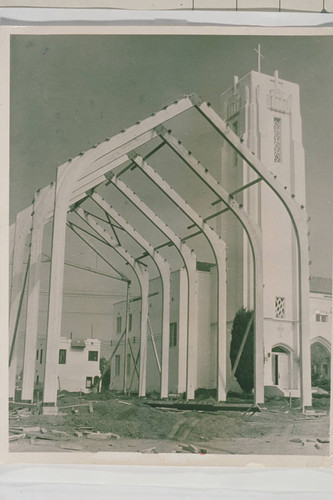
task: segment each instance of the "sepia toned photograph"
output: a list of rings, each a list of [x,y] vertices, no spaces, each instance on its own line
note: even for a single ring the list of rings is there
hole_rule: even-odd
[[[268,455],[329,457],[332,314],[332,287],[333,147],[331,138],[333,103],[331,88],[333,37],[296,32],[284,36],[277,33],[224,34],[102,34],[36,33],[10,34],[10,75],[9,382],[8,397],[9,453],[64,453],[114,453],[197,455]]]

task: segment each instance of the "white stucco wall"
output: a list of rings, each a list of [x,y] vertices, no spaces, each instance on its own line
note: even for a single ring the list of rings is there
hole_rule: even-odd
[[[216,377],[214,363],[216,348],[216,334],[213,330],[211,311],[212,294],[211,289],[211,277],[209,272],[197,271],[199,286],[198,334],[197,387],[214,387]],[[169,353],[169,393],[181,393],[185,391],[184,385],[179,386],[179,372],[186,370],[186,350],[187,330],[186,326],[187,308],[184,298],[184,292],[188,286],[184,268],[171,273],[170,310],[170,322],[177,322],[177,346],[170,346]],[[161,361],[161,287],[160,280],[156,278],[149,282],[149,316],[159,357]],[[150,335],[148,328],[147,384],[147,393],[154,391],[159,392],[160,388],[160,378]],[[138,352],[140,339],[140,320],[141,300],[130,301],[129,311],[132,315],[132,329],[129,333],[129,338],[135,358]],[[124,339],[119,346],[116,355],[120,356],[120,373],[116,376],[116,361],[114,356],[111,369],[110,389],[123,390],[124,348]],[[113,329],[114,333],[112,343],[114,348],[121,336],[117,331],[117,317],[122,317],[122,332],[125,326],[126,302],[121,302],[114,305],[114,320]],[[131,388],[133,392],[138,390],[138,379],[135,374]],[[128,380],[132,379],[133,367],[132,363]],[[135,343],[132,342],[135,336]]]
[[[95,376],[100,376],[99,364],[100,358],[100,341],[96,339],[84,339],[84,347],[71,347],[71,339],[62,336],[59,341],[59,349],[66,350],[66,364],[58,364],[58,389],[73,392],[83,392],[87,393],[91,391],[91,388],[87,387],[87,377],[91,377],[93,384]],[[36,373],[35,380],[42,384],[44,380],[45,358],[45,341],[41,341],[37,343],[38,358],[36,361]],[[89,361],[89,351],[97,351],[97,361]],[[40,362],[41,352],[42,349],[42,362]]]
[[[300,94],[298,85],[281,79],[278,75],[266,75],[253,71],[241,79],[236,79],[233,86],[221,95],[222,116],[233,126],[237,121],[237,133],[290,193],[294,195],[299,204],[305,205],[305,172],[300,109]],[[282,204],[264,183],[258,183],[235,197],[253,219],[261,226],[263,235],[264,302],[264,351],[265,357],[264,378],[267,385],[272,384],[272,362],[271,351],[273,347],[278,345],[285,346],[290,354],[290,388],[299,388],[298,365],[298,339],[297,264],[295,239],[290,219]],[[219,225],[221,234],[226,240],[228,247],[228,320],[232,321],[237,311],[241,306],[253,308],[253,282],[252,257],[247,241],[235,218],[222,216]],[[222,147],[221,162],[221,181],[229,192],[246,184],[257,177],[239,158],[235,164],[235,154],[225,142]],[[274,119],[280,120],[281,130],[280,140],[281,148],[280,161],[274,161]],[[283,318],[276,318],[275,302],[277,297],[285,298],[285,310]]]

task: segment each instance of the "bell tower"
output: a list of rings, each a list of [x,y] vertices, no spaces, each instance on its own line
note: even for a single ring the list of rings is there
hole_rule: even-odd
[[[259,181],[257,176],[225,141],[221,151],[221,182],[228,191],[232,192],[243,186],[248,187],[234,195],[254,221],[261,227],[263,236],[264,276],[264,331],[265,385],[278,385],[284,389],[299,390],[298,360],[299,356],[298,321],[298,288],[296,243],[293,228],[289,217],[281,202],[265,183]],[[238,136],[265,165],[299,204],[305,206],[305,173],[299,89],[297,84],[281,79],[277,71],[272,76],[260,73],[260,45],[258,51],[258,71],[252,71],[241,79],[234,77],[233,86],[221,95],[222,117]],[[252,257],[246,236],[231,216],[219,219],[219,230],[228,247],[227,257],[228,277],[228,320],[230,328],[236,311],[242,307],[253,308],[253,268]],[[282,355],[278,357],[275,352],[286,353],[284,360]],[[276,364],[280,359],[280,368]]]

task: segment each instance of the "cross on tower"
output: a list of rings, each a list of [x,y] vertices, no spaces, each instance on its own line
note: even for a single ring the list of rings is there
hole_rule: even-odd
[[[258,49],[254,49],[254,50],[257,54],[258,58],[257,56],[258,62],[258,71],[260,74],[261,70],[261,59],[264,59],[263,55],[261,53],[261,47],[259,43],[258,45]]]

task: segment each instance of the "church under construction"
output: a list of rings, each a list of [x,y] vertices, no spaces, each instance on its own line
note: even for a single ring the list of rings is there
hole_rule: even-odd
[[[241,78],[234,77],[233,85],[221,95],[220,109],[216,110],[196,94],[186,96],[58,167],[56,181],[36,192],[32,205],[20,212],[10,229],[12,264],[10,307],[9,397],[14,398],[18,364],[22,366],[22,401],[32,401],[36,376],[36,355],[41,301],[40,288],[45,226],[52,223],[49,287],[43,381],[43,413],[57,413],[57,400],[60,338],[64,336],[62,329],[62,316],[66,241],[69,233],[74,233],[99,261],[112,268],[112,275],[126,291],[125,297],[112,305],[113,324],[109,334],[112,350],[108,366],[111,370],[110,389],[138,392],[140,397],[157,390],[163,399],[172,394],[185,394],[186,399],[194,399],[197,388],[215,389],[217,400],[223,402],[235,383],[229,357],[230,333],[235,313],[243,307],[253,311],[254,345],[254,403],[259,404],[276,387],[285,395],[301,398],[303,408],[311,406],[311,343],[318,341],[330,351],[329,328],[319,334],[310,327],[312,314],[327,325],[318,304],[313,311],[310,307],[308,220],[305,196],[305,172],[299,85],[280,79],[278,72],[271,76],[256,70]],[[198,127],[202,127],[208,137],[215,137],[209,144],[219,162],[217,168],[203,162],[198,144]],[[18,360],[17,337],[25,292],[27,296],[23,360]],[[196,131],[190,124],[193,116],[198,124]]]

